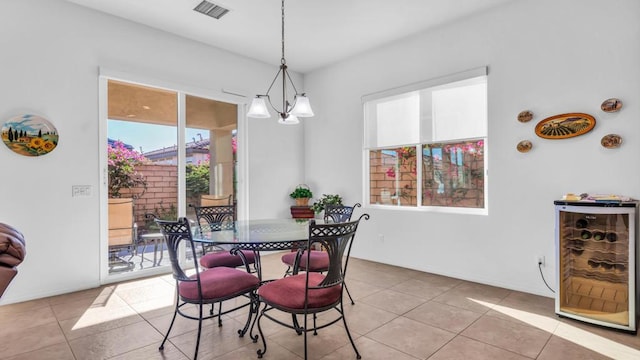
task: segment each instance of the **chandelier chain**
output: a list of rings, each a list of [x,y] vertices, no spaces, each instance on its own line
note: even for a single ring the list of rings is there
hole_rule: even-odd
[[[280,67],[264,95],[259,95],[253,100],[247,116],[259,118],[266,118],[270,117],[266,102],[280,115],[279,123],[288,124],[298,124],[298,117],[310,117],[314,115],[310,107],[308,99],[305,93],[299,94],[293,80],[288,72],[285,57],[285,0],[281,0],[281,48],[282,54]],[[278,109],[272,102],[270,97],[270,93],[273,87],[281,77],[282,87],[282,108]],[[290,102],[287,95],[289,85],[293,91],[293,97]]]
[[[285,23],[284,21],[285,17],[285,13],[284,0],[282,0],[281,7],[281,41],[282,51],[281,64],[285,64],[286,63],[285,56],[285,33],[284,29]]]

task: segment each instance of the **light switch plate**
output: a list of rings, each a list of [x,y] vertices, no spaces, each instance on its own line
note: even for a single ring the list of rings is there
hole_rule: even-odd
[[[72,188],[72,197],[90,197],[91,195],[91,185],[73,185]]]

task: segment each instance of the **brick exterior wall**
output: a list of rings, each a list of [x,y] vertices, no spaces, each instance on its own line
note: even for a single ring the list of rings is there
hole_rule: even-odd
[[[446,175],[444,181],[451,179],[460,179],[465,184],[452,191],[450,186],[442,187],[431,171],[428,163],[423,164],[423,180],[426,184],[423,189],[423,195],[422,206],[442,206],[480,208],[484,206],[484,159],[483,152],[463,152],[462,166],[453,165],[448,155],[443,159],[440,171]],[[370,170],[370,204],[379,204],[396,205],[407,206],[417,206],[417,189],[416,168],[415,164],[417,159],[415,155],[401,152],[403,148],[394,149],[399,156],[393,156],[378,150],[369,152]],[[400,165],[396,171],[396,163],[399,157]],[[431,161],[430,157],[425,157],[425,161]]]
[[[450,161],[443,161],[443,165],[441,171],[448,174],[448,178],[453,179],[461,176],[465,177],[465,186],[457,189],[453,192],[449,189],[439,193],[439,185],[434,179],[433,173],[425,171],[423,171],[423,180],[431,186],[426,186],[423,190],[423,204],[426,206],[444,206],[457,207],[480,208],[484,207],[484,159],[483,154],[473,154],[465,153],[463,156],[463,167],[452,165]]]
[[[370,202],[373,204],[392,204],[396,205],[399,201],[402,206],[417,206],[417,182],[415,174],[415,166],[411,164],[411,160],[415,165],[415,155],[398,168],[398,173],[395,172],[396,157],[385,154],[381,151],[370,151]],[[396,191],[396,186],[400,190]]]
[[[136,171],[144,176],[147,181],[147,190],[141,197],[134,200],[134,213],[135,221],[140,229],[144,229],[145,220],[144,213],[154,213],[160,215],[169,211],[172,206],[177,210],[177,194],[178,170],[176,165],[145,164],[136,166]],[[122,189],[122,197],[131,197],[132,194],[140,194],[143,188],[134,188],[132,189]]]

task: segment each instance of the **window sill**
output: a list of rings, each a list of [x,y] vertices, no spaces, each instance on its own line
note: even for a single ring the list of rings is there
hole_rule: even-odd
[[[438,213],[462,214],[467,215],[481,215],[488,216],[488,208],[466,208],[448,207],[426,206],[402,206],[390,205],[374,204],[370,204],[365,207],[382,210],[403,211],[421,212]]]

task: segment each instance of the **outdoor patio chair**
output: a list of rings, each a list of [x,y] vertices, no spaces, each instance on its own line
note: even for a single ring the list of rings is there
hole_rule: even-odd
[[[200,199],[200,206],[206,206],[229,205],[233,205],[233,195],[223,196],[217,196],[213,195],[203,194]]]
[[[329,265],[329,259],[328,255],[325,251],[315,250],[311,250],[308,262],[304,251],[301,255],[294,251],[283,255],[281,261],[288,266],[284,276],[286,276],[291,274],[296,262],[296,258],[299,258],[298,270],[316,272],[326,272]],[[353,212],[356,207],[361,207],[361,204],[357,203],[352,206],[336,205],[329,205],[325,206],[324,215],[324,219],[325,223],[340,223],[350,221]],[[345,289],[352,305],[355,303],[345,283]]]
[[[185,218],[181,218],[176,221],[155,220],[164,236],[167,247],[173,274],[176,284],[176,299],[173,317],[159,349],[163,350],[176,318],[178,314],[189,319],[198,320],[198,328],[194,359],[197,359],[203,320],[221,316],[245,307],[249,306],[248,316],[244,328],[238,331],[240,337],[244,336],[249,326],[253,314],[257,309],[257,300],[256,291],[260,283],[259,279],[254,275],[238,269],[226,267],[219,267],[200,271],[197,261],[196,253],[189,221]],[[223,312],[203,316],[203,308],[205,304],[213,304],[240,297],[246,297],[248,301]],[[179,250],[181,241],[186,241],[188,246],[183,248],[192,251],[193,266],[195,273],[189,276],[181,265],[179,259]],[[189,315],[188,310],[182,308],[189,304],[196,305],[198,309],[198,316]]]
[[[258,293],[259,301],[264,305],[257,318],[259,336],[252,337],[255,343],[261,337],[263,348],[257,351],[259,359],[267,352],[266,338],[262,328],[262,319],[266,317],[278,324],[294,330],[299,334],[304,334],[304,358],[308,359],[307,348],[307,333],[311,331],[317,336],[317,331],[336,323],[341,320],[345,330],[358,359],[361,358],[351,335],[344,314],[343,301],[343,285],[347,270],[352,243],[359,223],[361,219],[369,219],[369,214],[362,214],[358,220],[340,223],[316,224],[314,219],[310,221],[307,249],[317,244],[325,248],[329,258],[329,264],[326,274],[314,272],[307,272],[286,277],[266,283],[259,288]],[[329,313],[322,318],[328,321],[321,326],[317,326],[317,314],[330,311],[335,309],[337,313],[337,318],[331,318]],[[292,323],[286,323],[278,316],[277,311],[291,314],[294,320]],[[302,327],[297,320],[298,314],[304,318]],[[306,252],[307,263],[310,261],[311,252]],[[309,326],[309,314],[313,319],[312,326]],[[271,314],[275,309],[277,314]]]
[[[114,198],[109,199],[108,216],[108,238],[109,264],[111,268],[121,264],[130,269],[133,265],[131,260],[135,254],[135,250],[137,238],[137,225],[134,220],[134,206],[132,198]],[[128,260],[123,257],[129,255]]]

